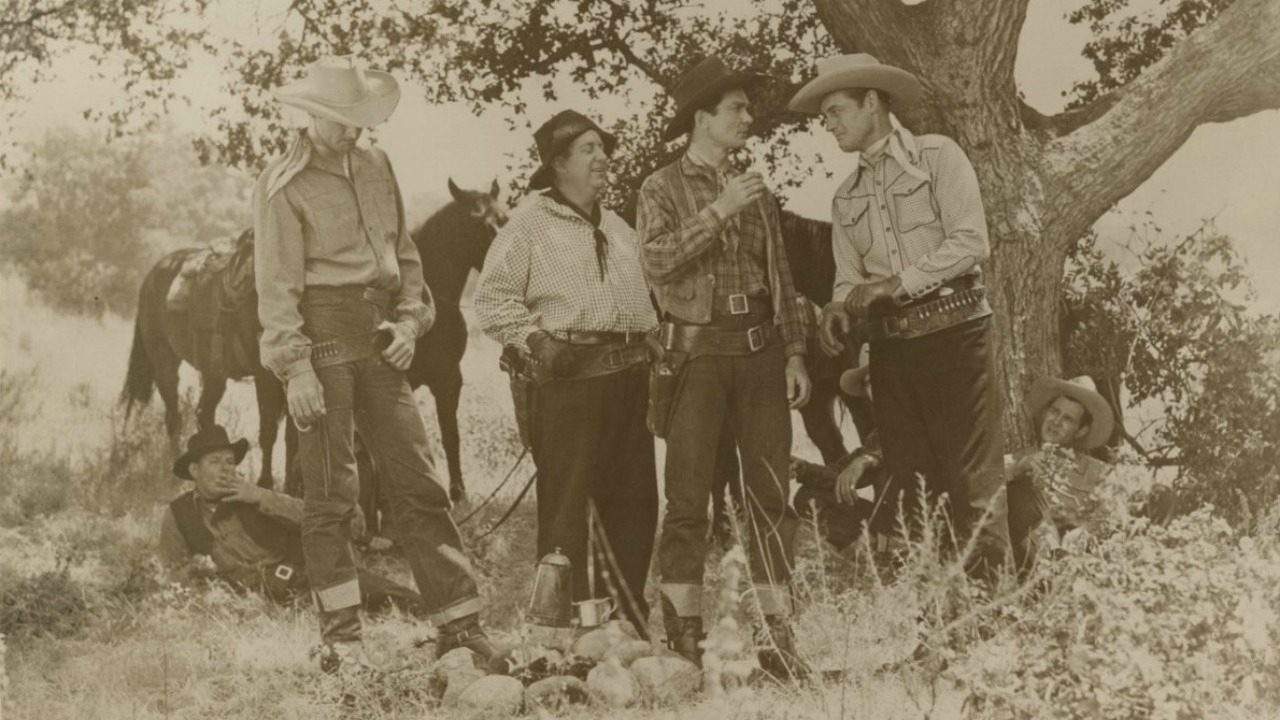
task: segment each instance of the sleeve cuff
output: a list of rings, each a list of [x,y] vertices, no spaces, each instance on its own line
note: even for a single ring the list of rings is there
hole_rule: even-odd
[[[309,373],[314,373],[314,369],[311,364],[308,350],[307,355],[285,365],[279,374],[281,379],[286,383],[296,377]]]
[[[898,276],[903,290],[908,299],[914,299],[931,292],[941,286],[942,282],[913,266],[905,269]]]
[[[712,234],[720,234],[724,221],[711,205],[707,205],[697,215],[708,228]]]

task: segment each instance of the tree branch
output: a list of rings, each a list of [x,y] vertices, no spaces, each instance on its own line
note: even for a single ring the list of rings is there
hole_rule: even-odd
[[[1066,245],[1076,241],[1104,212],[1150,177],[1184,142],[1199,124],[1222,122],[1280,106],[1280,0],[1237,0],[1210,24],[1189,35],[1162,60],[1119,91],[1118,101],[1096,120],[1047,145],[1044,157],[1045,207],[1044,224],[1052,242]]]

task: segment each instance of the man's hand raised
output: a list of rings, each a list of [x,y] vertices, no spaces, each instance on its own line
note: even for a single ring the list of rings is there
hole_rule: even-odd
[[[768,191],[761,174],[754,172],[746,172],[730,178],[721,194],[712,204],[714,211],[721,217],[726,219],[737,214],[751,205]]]

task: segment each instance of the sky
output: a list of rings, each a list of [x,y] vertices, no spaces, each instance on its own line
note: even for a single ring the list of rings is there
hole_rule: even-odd
[[[1258,310],[1280,313],[1280,285],[1271,279],[1280,268],[1280,141],[1280,111],[1268,111],[1228,123],[1203,126],[1145,183],[1097,225],[1103,239],[1125,240],[1135,216],[1150,211],[1167,234],[1192,232],[1207,218],[1236,239],[1259,293]],[[512,132],[495,112],[476,117],[460,105],[428,105],[417,87],[402,82],[402,103],[389,122],[378,130],[377,140],[394,162],[406,198],[424,208],[445,198],[448,178],[465,187],[486,188],[494,177],[503,178],[510,158],[528,153],[533,141],[528,133]],[[1079,52],[1088,38],[1088,29],[1067,24],[1063,14],[1078,3],[1059,0],[1031,0],[1021,42],[1015,78],[1029,103],[1046,114],[1060,110],[1065,101],[1062,95],[1077,80],[1088,78],[1092,70]],[[31,89],[15,125],[18,139],[34,139],[52,124],[78,124],[83,110],[105,104],[120,90],[113,82],[89,78],[83,56],[72,55],[58,62],[56,79]],[[829,212],[831,192],[850,168],[830,137],[822,133],[801,142],[798,150],[821,152],[825,170],[797,189],[786,192],[789,209],[819,218]],[[213,62],[197,63],[177,81],[181,90],[194,99],[193,107],[175,110],[171,119],[181,130],[204,131],[208,108],[225,102],[224,76]],[[280,26],[280,0],[249,1],[226,2],[216,15],[218,30],[269,44]],[[555,105],[531,101],[527,119],[535,126],[568,104],[606,119],[619,112],[604,102],[570,98]]]

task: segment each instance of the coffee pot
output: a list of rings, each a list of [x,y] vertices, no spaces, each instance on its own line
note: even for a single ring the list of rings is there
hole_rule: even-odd
[[[532,623],[550,627],[570,627],[572,619],[571,602],[572,598],[571,581],[571,562],[557,547],[554,551],[543,556],[537,566],[527,616]]]

